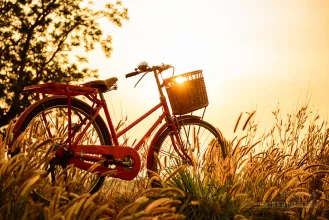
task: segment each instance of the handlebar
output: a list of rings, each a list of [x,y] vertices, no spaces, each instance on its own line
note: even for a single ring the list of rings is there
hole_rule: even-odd
[[[159,73],[162,73],[164,71],[170,69],[168,68],[172,68],[174,67],[169,64],[161,64],[161,65],[149,67],[150,66],[146,66],[144,65],[141,69],[141,67],[134,69],[137,71],[126,74],[126,78],[132,77],[138,75],[142,73],[146,73],[154,71],[159,71]],[[141,70],[138,70],[139,69]]]
[[[161,72],[167,70],[171,68],[172,68],[174,67],[169,64],[162,64],[161,68]]]
[[[140,74],[142,72],[138,71],[134,71],[136,72],[133,72],[126,74],[126,78],[132,77]]]

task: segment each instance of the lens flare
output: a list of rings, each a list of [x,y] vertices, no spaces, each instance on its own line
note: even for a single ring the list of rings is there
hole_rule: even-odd
[[[180,76],[181,77],[178,77],[174,80],[178,83],[182,83],[186,81],[185,78],[184,78]]]

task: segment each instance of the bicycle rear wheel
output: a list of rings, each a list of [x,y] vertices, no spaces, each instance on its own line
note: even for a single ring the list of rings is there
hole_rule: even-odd
[[[197,169],[200,172],[209,171],[213,168],[220,157],[225,158],[225,150],[223,138],[222,136],[216,128],[210,124],[198,118],[191,117],[189,118],[185,118],[179,121],[178,130],[179,128],[179,134],[183,144],[183,148],[192,159],[193,161],[193,167]],[[159,138],[154,147],[153,154],[150,165],[148,165],[149,169],[159,174],[162,180],[166,179],[169,175],[181,165],[187,164],[187,159],[180,157],[174,148],[170,136],[173,135],[173,129],[169,126]]]
[[[69,167],[64,164],[60,165],[56,165],[50,160],[45,160],[45,157],[49,157],[49,150],[54,154],[56,150],[68,137],[68,99],[65,97],[62,98],[50,99],[37,106],[29,113],[21,124],[19,131],[23,136],[18,149],[14,154],[21,152],[27,153],[30,148],[33,152],[32,161],[40,161],[40,169],[47,171],[47,178],[42,179],[44,187],[37,188],[34,192],[37,199],[49,201],[54,194],[52,190],[55,186],[59,186],[75,194],[94,193],[99,190],[105,179],[105,177],[74,167]],[[102,118],[98,115],[94,120],[83,137],[78,144],[81,145],[112,145],[109,135],[107,127]],[[84,128],[87,123],[92,119],[90,115],[93,112],[91,107],[85,103],[77,99],[71,99],[71,113],[72,127],[78,128],[73,138],[73,141]],[[56,138],[55,143],[48,143],[43,145],[34,151],[36,144],[51,138]]]

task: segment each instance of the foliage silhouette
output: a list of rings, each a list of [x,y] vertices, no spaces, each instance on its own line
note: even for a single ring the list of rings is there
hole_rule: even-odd
[[[55,0],[22,0],[18,1],[14,0],[8,0],[0,2],[0,25],[1,29],[0,36],[0,127],[6,125],[29,105],[33,98],[30,94],[25,94],[21,91],[26,86],[47,82],[53,82],[64,83],[81,81],[85,77],[97,77],[97,70],[83,67],[88,61],[86,53],[95,49],[96,44],[100,44],[106,57],[110,57],[112,49],[112,43],[111,36],[104,34],[99,23],[100,19],[105,19],[117,26],[121,26],[123,20],[128,20],[128,10],[122,6],[121,1],[114,4],[108,3],[100,10],[95,7],[94,1],[74,0],[57,1]]]

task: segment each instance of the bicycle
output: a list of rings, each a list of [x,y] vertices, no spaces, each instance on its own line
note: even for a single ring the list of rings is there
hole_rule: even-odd
[[[55,143],[49,144],[35,152],[35,156],[40,158],[52,155],[52,159],[41,167],[45,172],[45,186],[55,186],[58,182],[63,181],[70,186],[70,190],[76,194],[97,192],[103,183],[106,176],[127,180],[133,180],[141,170],[141,160],[138,151],[141,147],[153,135],[147,151],[146,168],[157,173],[161,176],[165,176],[182,164],[196,164],[196,160],[200,160],[204,167],[205,156],[212,153],[206,151],[211,146],[221,147],[222,156],[226,156],[222,136],[216,128],[202,119],[208,102],[202,71],[195,71],[176,76],[174,75],[174,66],[164,64],[150,67],[143,61],[134,72],[126,74],[126,78],[143,74],[136,84],[136,86],[147,73],[153,72],[160,97],[160,102],[132,123],[121,130],[117,131],[113,124],[104,96],[106,92],[117,89],[117,78],[113,77],[106,80],[97,80],[78,85],[70,85],[54,83],[48,83],[25,87],[24,92],[34,93],[37,101],[27,108],[16,121],[11,136],[11,144],[19,139],[20,143],[16,149],[9,148],[12,155],[24,152],[37,141],[50,139],[54,139]],[[158,109],[162,109],[162,113],[159,117],[134,147],[120,145],[117,139]],[[45,188],[34,192],[44,199],[50,196],[50,192]],[[172,77],[164,79],[162,73],[169,69],[173,70]],[[202,117],[194,115],[190,112],[204,108]],[[163,91],[164,86],[167,91],[170,103],[169,105]],[[102,108],[105,114],[107,124],[100,115]],[[86,97],[91,104],[76,97]],[[169,109],[171,105],[173,114]]]

